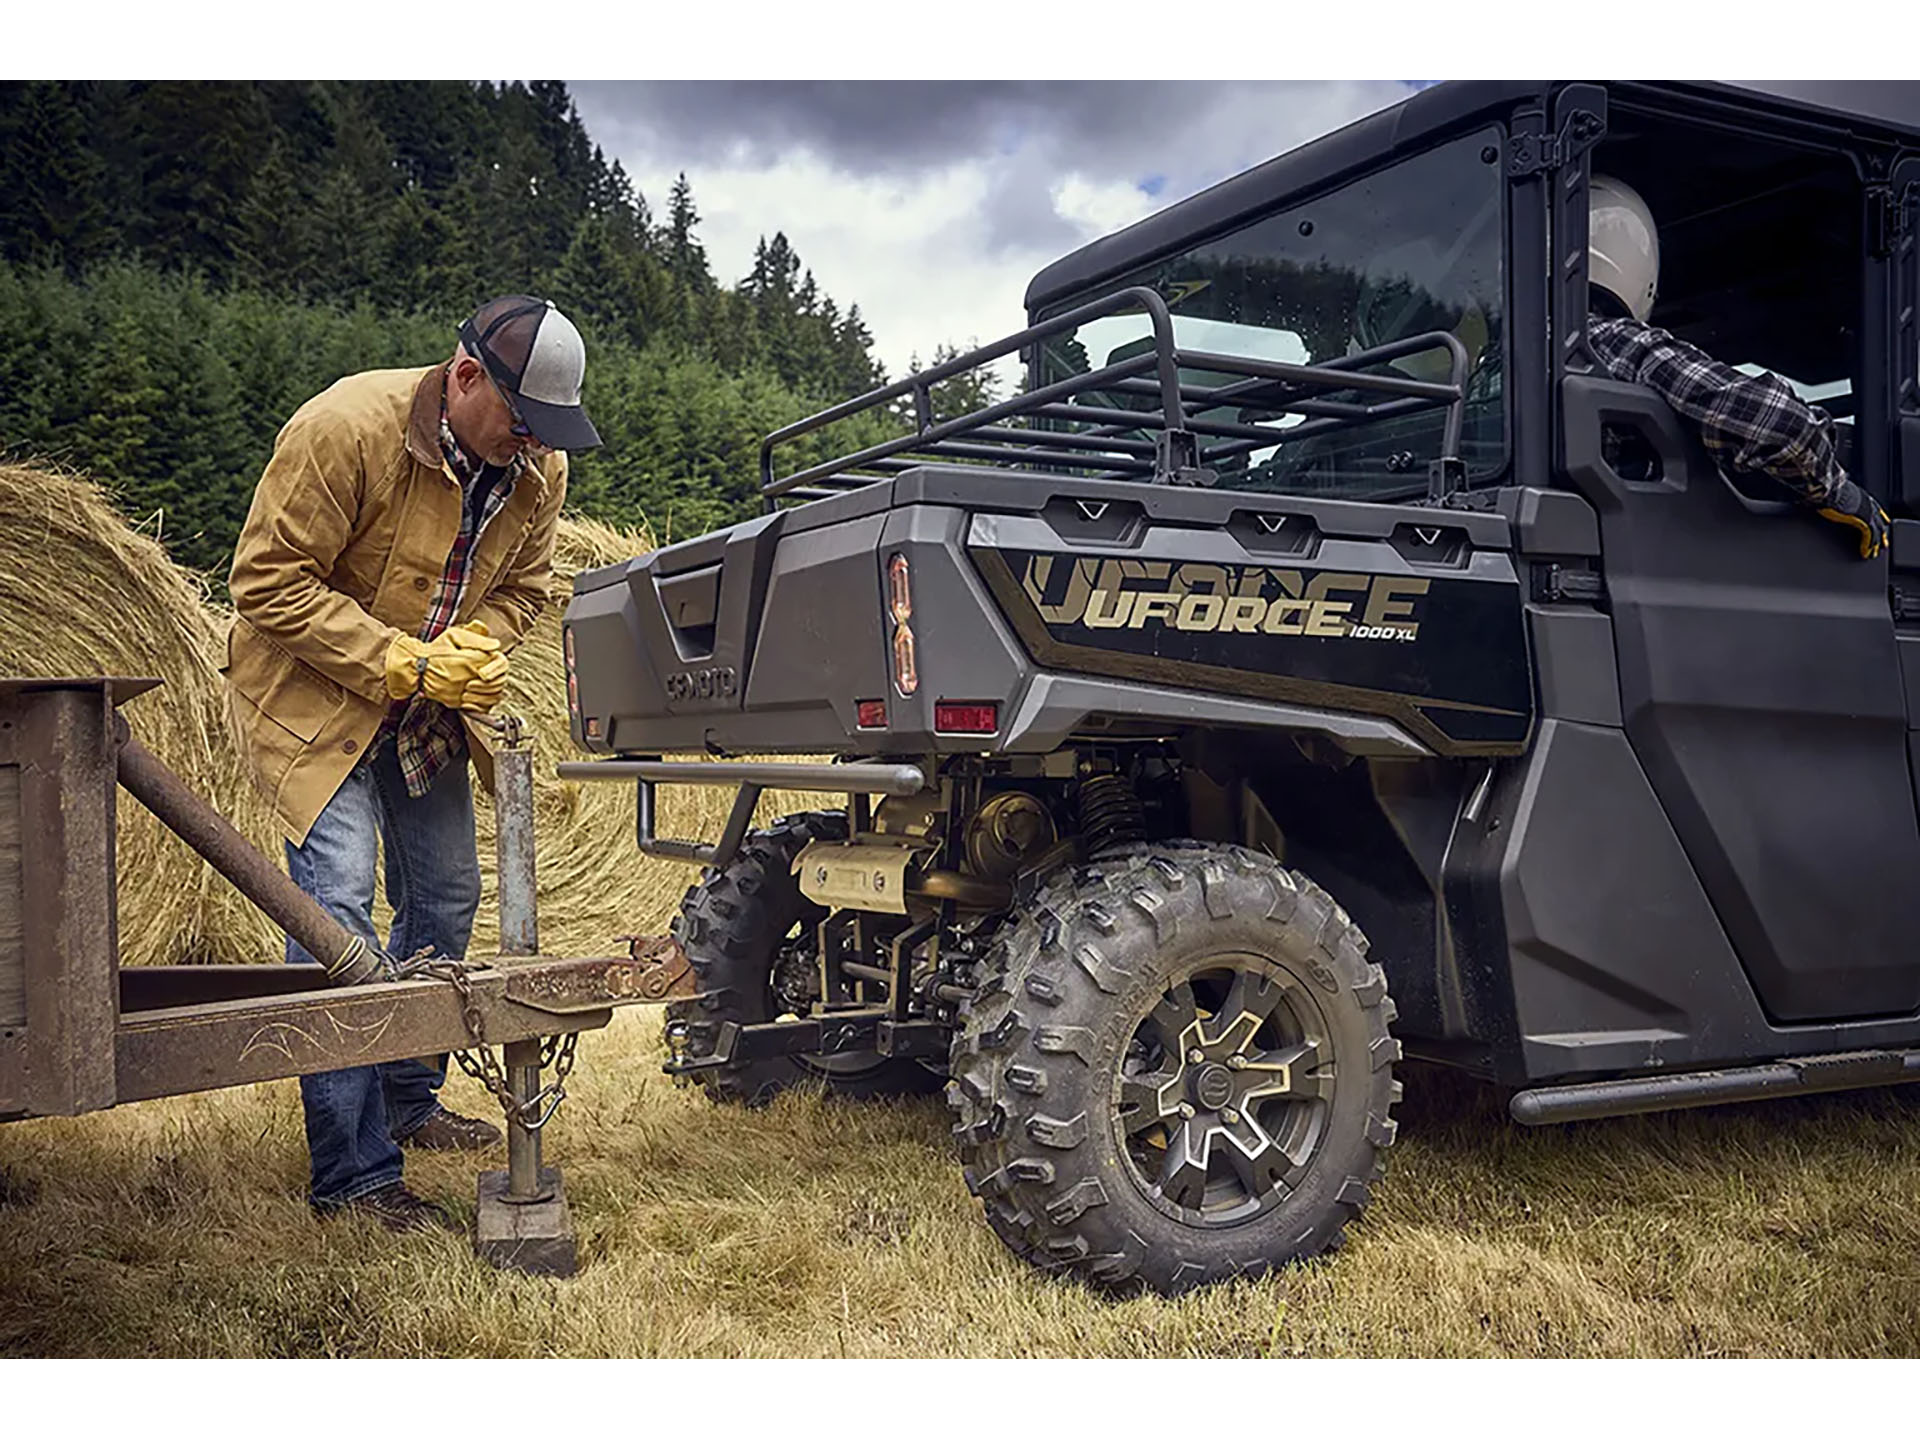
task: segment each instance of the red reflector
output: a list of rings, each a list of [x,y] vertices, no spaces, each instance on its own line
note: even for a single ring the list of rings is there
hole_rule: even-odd
[[[857,701],[857,722],[860,728],[872,729],[883,728],[887,725],[886,703],[882,700]]]
[[[992,734],[997,732],[997,703],[955,702],[940,701],[935,704],[935,731],[941,733]]]
[[[570,709],[577,715],[580,707],[577,678],[570,670],[567,676],[567,690]]]

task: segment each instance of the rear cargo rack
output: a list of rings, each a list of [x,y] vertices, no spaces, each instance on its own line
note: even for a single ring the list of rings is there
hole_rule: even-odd
[[[765,438],[760,451],[761,492],[768,512],[782,499],[814,500],[884,480],[933,458],[1075,473],[1084,478],[1195,485],[1213,484],[1212,463],[1314,436],[1445,405],[1441,457],[1429,467],[1429,494],[1436,500],[1465,485],[1459,453],[1469,359],[1461,340],[1446,332],[1429,332],[1311,366],[1176,348],[1167,302],[1151,288],[1126,288],[784,427]],[[1099,317],[1144,309],[1152,325],[1153,349],[943,421],[933,414],[934,386]],[[774,452],[780,446],[840,421],[911,397],[915,431],[774,478]],[[1367,372],[1370,368],[1417,353],[1444,349],[1451,377],[1444,383]],[[1285,427],[1192,418],[1193,412],[1229,403],[1260,416],[1304,418]],[[1077,397],[1090,390],[1154,402],[1140,411],[1081,402]],[[1181,368],[1234,377],[1220,384],[1182,383]],[[1344,392],[1359,395],[1357,400],[1327,398]]]

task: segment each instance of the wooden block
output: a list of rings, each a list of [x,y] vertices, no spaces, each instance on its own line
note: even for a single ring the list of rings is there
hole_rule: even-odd
[[[576,1241],[560,1173],[556,1168],[541,1168],[542,1191],[549,1192],[548,1198],[528,1203],[514,1203],[508,1199],[508,1171],[482,1171],[478,1177],[475,1252],[482,1259],[501,1268],[557,1277],[571,1277],[578,1269]]]

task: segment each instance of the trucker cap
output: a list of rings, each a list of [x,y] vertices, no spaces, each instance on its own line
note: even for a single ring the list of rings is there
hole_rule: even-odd
[[[460,327],[459,338],[464,347],[512,397],[518,410],[538,441],[547,448],[575,452],[598,447],[602,442],[580,401],[585,365],[584,341],[574,324],[547,300],[512,294],[486,302]]]

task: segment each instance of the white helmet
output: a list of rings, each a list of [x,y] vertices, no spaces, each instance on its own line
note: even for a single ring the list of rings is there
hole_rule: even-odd
[[[1635,189],[1612,177],[1594,173],[1589,183],[1589,286],[1602,287],[1624,304],[1635,320],[1645,322],[1652,311],[1658,287],[1659,265],[1659,236],[1649,208]]]

